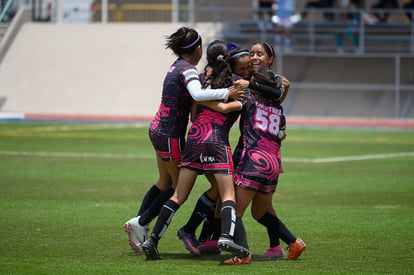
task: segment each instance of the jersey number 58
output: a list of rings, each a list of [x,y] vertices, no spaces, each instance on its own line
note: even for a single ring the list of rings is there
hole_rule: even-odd
[[[256,116],[256,120],[255,127],[265,132],[268,132],[276,136],[277,136],[279,132],[280,122],[280,116],[276,114],[272,113],[269,114],[268,112],[262,109],[257,109]]]

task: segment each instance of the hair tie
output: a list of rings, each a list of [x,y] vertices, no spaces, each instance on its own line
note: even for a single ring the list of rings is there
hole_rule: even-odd
[[[181,48],[183,49],[190,48],[196,44],[199,40],[200,38],[200,36],[199,33],[195,41],[188,45],[180,47]]]
[[[249,55],[249,51],[245,50],[242,50],[242,51],[235,53],[232,55],[230,55],[230,59],[233,59],[241,57],[247,55]]]

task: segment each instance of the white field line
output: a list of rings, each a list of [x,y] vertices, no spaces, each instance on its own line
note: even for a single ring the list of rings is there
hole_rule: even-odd
[[[366,160],[379,159],[392,158],[409,157],[414,156],[414,152],[404,152],[403,153],[399,153],[377,154],[364,155],[354,156],[335,157],[325,158],[283,158],[282,156],[282,161],[292,162],[313,163],[329,163],[334,162],[355,161]]]
[[[20,151],[0,151],[0,155],[18,156],[39,157],[52,157],[75,158],[92,158],[115,159],[148,159],[155,158],[155,155],[149,155],[127,154],[112,154],[106,153],[108,154],[87,153],[83,153],[55,152],[42,152]]]
[[[155,155],[124,154],[108,154],[86,153],[53,152],[42,152],[20,151],[0,151],[0,155],[17,156],[42,157],[52,157],[75,158],[92,158],[115,159],[150,159],[155,158]],[[351,156],[338,157],[322,158],[282,158],[283,163],[284,162],[311,163],[329,163],[333,162],[356,161],[365,160],[380,159],[391,158],[410,157],[414,156],[414,152],[404,152],[402,153],[374,154],[367,155]]]

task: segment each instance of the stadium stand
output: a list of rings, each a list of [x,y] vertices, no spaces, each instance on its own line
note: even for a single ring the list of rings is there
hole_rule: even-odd
[[[19,112],[42,115],[137,117],[151,117],[158,106],[163,76],[174,57],[164,46],[164,36],[185,23],[172,24],[167,22],[143,23],[74,24],[32,23],[25,12],[19,11],[0,42],[0,112]],[[319,22],[314,24],[315,46],[310,48],[309,23],[304,21],[296,25],[294,31],[294,51],[290,53],[280,52],[273,69],[289,78],[293,85],[284,108],[290,116],[389,118],[414,118],[414,56],[412,50],[414,39],[413,25],[398,21],[394,24],[367,26],[365,52],[360,55],[349,53],[338,55],[330,31],[339,26],[333,23]],[[201,31],[205,44],[217,38],[239,43],[248,47],[255,41],[273,39],[273,32],[265,33],[258,31],[250,1],[239,1],[238,8],[249,11],[236,18],[227,14],[232,19],[228,23],[222,17],[231,7],[222,7],[214,16],[224,21],[189,24]],[[195,19],[210,21],[214,1],[199,1],[204,4],[196,8]],[[202,71],[204,62],[197,67]]]

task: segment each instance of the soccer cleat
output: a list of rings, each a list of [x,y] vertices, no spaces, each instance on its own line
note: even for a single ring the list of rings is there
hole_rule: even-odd
[[[279,245],[275,247],[272,247],[266,250],[266,251],[263,255],[259,256],[258,255],[258,259],[270,259],[268,260],[275,259],[280,259],[284,257],[284,255],[283,248],[280,246],[282,245]]]
[[[150,237],[143,243],[141,247],[143,251],[146,255],[146,260],[159,260],[160,258],[160,256],[157,247],[156,241],[151,237]]]
[[[237,244],[232,240],[228,238],[224,237],[220,237],[218,241],[218,247],[222,250],[230,252],[234,254],[235,256],[243,258],[244,257],[248,256],[250,253],[250,251],[246,248]]]
[[[287,256],[286,260],[294,260],[298,258],[301,254],[307,247],[303,240],[302,240],[299,238],[297,238],[295,243],[291,243],[287,248],[287,249],[289,252],[288,256]]]
[[[191,254],[198,256],[202,255],[201,254],[198,248],[199,243],[198,240],[196,240],[194,235],[189,233],[185,232],[183,228],[182,228],[177,231],[177,235],[184,243],[187,250],[190,251]]]
[[[135,217],[133,218],[132,218],[124,224],[125,231],[128,233],[129,243],[131,247],[134,251],[136,253],[142,253],[141,244],[144,243],[147,238],[147,235],[149,230],[148,226],[140,226],[139,221],[140,217]]]
[[[242,258],[235,256],[229,259],[224,261],[224,264],[231,264],[235,265],[244,264],[250,264],[252,256],[250,254]]]
[[[208,254],[220,254],[220,250],[218,247],[218,241],[216,240],[205,240],[207,241],[203,241],[198,247],[199,252],[203,255]]]

